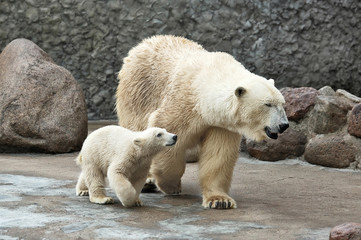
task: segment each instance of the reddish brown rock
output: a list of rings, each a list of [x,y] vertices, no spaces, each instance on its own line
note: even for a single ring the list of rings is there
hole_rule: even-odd
[[[282,93],[284,97],[286,102],[285,107],[285,109],[288,119],[293,121],[297,121],[303,118],[308,111],[315,105],[316,98],[319,92],[315,89],[310,87],[302,87],[300,88],[285,88],[281,89],[281,93]]]
[[[351,112],[348,123],[348,133],[354,136],[359,137],[361,138],[361,104],[358,104],[354,106]]]
[[[55,64],[51,58],[41,49],[36,45],[30,41],[25,39],[18,39],[13,41],[4,49],[0,55],[0,152],[19,152],[34,151],[56,153],[63,152],[67,152],[80,149],[84,140],[87,135],[87,114],[84,96],[81,89],[69,71]]]
[[[344,223],[333,228],[330,232],[329,240],[361,240],[361,224],[359,223]]]
[[[341,168],[348,167],[351,162],[355,161],[356,150],[353,144],[344,140],[343,136],[333,135],[318,135],[311,139],[307,145],[305,150],[304,157],[307,162],[314,164],[328,167]]]
[[[296,131],[292,129],[288,129],[282,134],[281,134],[277,140],[273,140],[269,139],[262,142],[256,142],[247,140],[247,150],[250,155],[258,159],[268,161],[274,161],[281,160],[285,159],[289,157],[296,157],[300,156],[304,153],[305,147],[306,142],[307,144],[307,138],[303,133]]]

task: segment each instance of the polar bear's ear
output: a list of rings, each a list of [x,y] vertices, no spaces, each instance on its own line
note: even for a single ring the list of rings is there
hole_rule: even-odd
[[[238,97],[241,97],[243,94],[244,96],[244,94],[246,91],[247,90],[242,87],[238,87],[235,91],[235,95]]]
[[[145,139],[141,138],[137,138],[133,140],[133,143],[137,146],[142,147],[144,145],[145,141]]]
[[[274,86],[274,79],[269,79],[269,80]]]

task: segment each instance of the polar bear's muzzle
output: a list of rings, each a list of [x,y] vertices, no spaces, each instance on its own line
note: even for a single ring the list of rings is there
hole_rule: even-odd
[[[167,143],[166,146],[173,146],[177,141],[177,135],[173,135],[170,141],[170,143]]]
[[[272,131],[270,127],[265,127],[265,131],[267,136],[272,139],[277,139],[278,137],[278,133],[283,133],[289,126],[289,124],[288,123],[284,123],[279,125],[277,131]]]

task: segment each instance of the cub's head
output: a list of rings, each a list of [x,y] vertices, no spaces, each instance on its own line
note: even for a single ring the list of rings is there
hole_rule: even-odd
[[[176,143],[177,139],[177,135],[168,132],[164,129],[163,128],[151,127],[140,133],[138,137],[133,140],[134,144],[141,148],[146,149],[150,151],[158,151],[166,147],[172,146]]]
[[[279,133],[283,132],[288,128],[289,124],[283,105],[285,102],[284,98],[278,89],[274,85],[274,79],[267,80],[259,76],[252,74],[250,78],[243,81],[234,89],[233,104],[233,117],[236,124],[237,131],[246,137],[258,141],[268,138],[277,139]]]

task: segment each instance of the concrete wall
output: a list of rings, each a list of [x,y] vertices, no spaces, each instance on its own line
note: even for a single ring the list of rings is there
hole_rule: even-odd
[[[121,68],[122,60],[130,49],[142,39],[155,34],[172,34],[184,36],[200,43],[211,51],[224,51],[231,54],[251,71],[269,78],[274,78],[278,87],[289,86],[312,86],[316,88],[326,85],[330,85],[335,88],[342,88],[361,96],[361,3],[357,0],[274,0],[267,1],[257,0],[222,1],[180,0],[169,1],[165,0],[126,0],[122,1],[110,0],[106,1],[84,0],[26,0],[22,1],[2,0],[0,4],[0,49],[4,48],[13,39],[21,37],[30,39],[46,51],[56,62],[69,70],[80,83],[86,95],[89,115],[90,119],[115,118],[114,107],[114,95],[117,83],[116,74]]]

